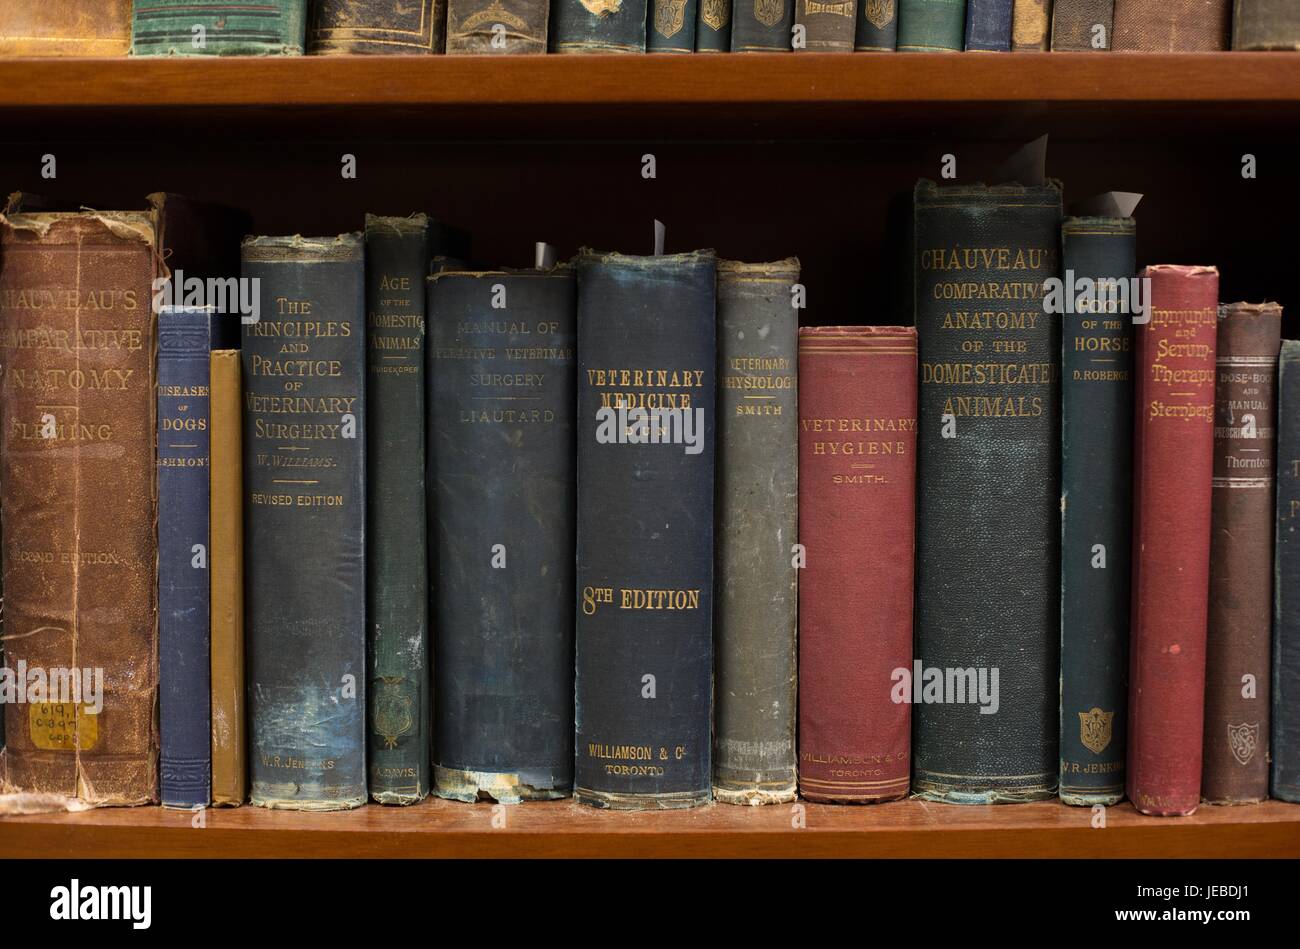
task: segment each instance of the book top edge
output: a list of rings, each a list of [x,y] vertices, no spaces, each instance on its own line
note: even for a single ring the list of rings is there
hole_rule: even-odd
[[[1218,276],[1219,272],[1217,267],[1213,265],[1154,264],[1153,264],[1144,267],[1143,274],[1166,274],[1195,277],[1200,276]]]
[[[118,239],[133,239],[150,246],[156,243],[157,218],[152,211],[98,211],[85,210],[72,212],[35,212],[0,215],[0,221],[6,234],[23,234],[28,240],[57,242],[63,232],[76,233],[80,241],[87,232],[102,231]]]
[[[326,261],[336,260],[343,261],[362,260],[364,256],[364,235],[360,232],[350,232],[331,237],[275,236],[246,236],[241,243],[241,258],[245,261],[298,261],[303,260]]]
[[[923,196],[932,197],[986,198],[990,199],[1029,194],[1042,195],[1050,194],[1059,197],[1063,190],[1062,184],[1058,179],[1048,178],[1042,185],[1027,185],[1016,183],[1006,183],[991,185],[984,183],[944,185],[928,179],[920,179],[915,186],[915,195],[919,198]]]
[[[717,260],[718,279],[741,280],[766,277],[787,277],[798,278],[801,264],[797,257],[789,257],[781,260],[763,263],[752,263],[721,259]]]
[[[798,331],[800,337],[822,341],[838,339],[917,339],[917,329],[913,326],[844,326],[810,326],[800,327]]]
[[[1225,303],[1220,305],[1220,319],[1233,315],[1263,315],[1280,318],[1283,309],[1279,303],[1269,301],[1254,303],[1242,302]]]
[[[616,252],[605,252],[583,247],[572,260],[572,264],[607,264],[648,269],[676,266],[693,263],[711,263],[717,261],[714,249],[704,249],[674,254],[648,255],[629,255]]]
[[[429,216],[421,212],[417,212],[406,216],[384,216],[367,213],[364,220],[366,233],[369,234],[372,230],[381,231],[390,231],[400,235],[421,233],[429,228]]]
[[[455,277],[477,279],[496,277],[572,277],[572,271],[568,263],[560,262],[549,268],[503,268],[491,270],[444,270],[426,275],[426,282],[430,283]]]
[[[1122,217],[1091,215],[1066,215],[1062,221],[1062,228],[1066,231],[1087,228],[1099,228],[1112,229],[1118,233],[1136,233],[1136,219],[1129,217]]]

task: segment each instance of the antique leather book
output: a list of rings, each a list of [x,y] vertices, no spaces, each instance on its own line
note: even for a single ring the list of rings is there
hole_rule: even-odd
[[[157,471],[158,519],[160,793],[162,806],[185,808],[209,805],[211,796],[209,502],[209,408],[210,314],[205,307],[162,307],[158,319],[157,390]]]
[[[505,804],[569,796],[573,782],[574,490],[574,419],[575,282],[572,271],[562,267],[551,270],[442,273],[430,278],[428,299],[430,410],[428,427],[430,536],[435,546],[435,786],[439,797],[472,802],[485,796]]]
[[[796,0],[795,13],[795,22],[806,27],[805,46],[796,47],[794,51],[827,52],[852,52],[856,33],[857,17],[856,9],[858,0]]]
[[[368,783],[372,799],[383,804],[412,804],[424,798],[430,791],[431,702],[429,692],[428,573],[426,559],[425,479],[425,280],[428,257],[428,219],[423,213],[403,217],[365,216],[367,365],[366,374],[367,445],[366,450],[366,607],[369,713]]]
[[[67,56],[100,57],[126,56],[131,42],[131,0],[49,0],[45,2],[22,1],[4,3],[0,10],[0,56]]]
[[[3,773],[4,789],[58,794],[96,805],[134,805],[157,801],[158,734],[157,729],[158,648],[154,353],[156,343],[151,284],[160,271],[155,216],[149,212],[22,213],[2,219],[0,281],[0,347],[4,368],[3,433],[0,437],[0,510],[3,516],[6,659],[9,667],[58,673],[68,688],[33,701],[3,706],[7,721]]]
[[[966,0],[965,49],[969,51],[1009,51],[1011,47],[1012,19],[1012,0]]]
[[[799,785],[802,796],[813,801],[863,803],[903,798],[909,789],[912,689],[917,377],[917,339],[914,327],[802,327],[799,337],[799,537],[807,559],[799,581]]]
[[[307,33],[307,52],[316,55],[358,54],[383,55],[423,55],[443,53],[450,7],[447,0],[412,0],[402,3],[391,0],[310,0]],[[503,23],[506,42],[523,37],[523,30],[515,30],[519,8],[534,5],[538,0],[493,0],[497,10],[495,22]],[[473,12],[463,2],[459,11],[460,18],[467,18]],[[477,11],[486,13],[487,3],[472,0]],[[484,45],[477,52],[499,51]],[[484,31],[491,40],[491,25]]]
[[[248,237],[242,244],[243,276],[260,280],[260,320],[243,325],[246,625],[250,706],[251,803],[270,808],[334,810],[358,806],[366,802],[365,444],[366,434],[365,371],[366,356],[364,242],[361,233],[332,237]]]
[[[694,52],[696,43],[697,0],[648,0],[647,52],[663,52],[686,53]]]
[[[1232,48],[1239,50],[1300,50],[1300,6],[1292,0],[1236,0],[1232,30]]]
[[[1116,51],[1167,52],[1202,52],[1228,49],[1233,0],[1115,0],[1112,49]]]
[[[550,51],[554,53],[638,53],[646,50],[648,0],[554,0],[551,11]]]
[[[1052,11],[1051,48],[1055,51],[1102,51],[1110,49],[1115,0],[1055,0]]]
[[[1136,223],[1131,217],[1068,217],[1062,224],[1062,265],[1065,275],[1079,281],[1115,281],[1113,294],[1095,294],[1082,301],[1070,290],[1073,304],[1062,317],[1061,628],[1060,798],[1069,805],[1117,804],[1124,792],[1127,686],[1131,597],[1131,486],[1133,418],[1133,299],[1119,296],[1119,282],[1129,283],[1136,271]]]
[[[733,0],[698,0],[695,39],[695,51],[704,53],[717,52],[726,52],[732,49]],[[778,6],[783,16],[788,7],[792,12],[793,0],[739,0],[743,3],[749,2],[762,3],[765,8],[765,17],[769,19],[775,14]],[[786,36],[788,42],[789,32],[787,27]]]
[[[895,51],[897,46],[898,14],[899,0],[858,0],[858,13],[854,47],[855,51]]]
[[[963,48],[966,0],[897,0],[899,5],[897,43],[897,50],[909,52],[961,51]]]
[[[794,0],[737,0],[736,5],[726,4],[730,12],[730,51],[735,52],[782,52],[792,50],[792,27],[794,20]],[[697,28],[697,48],[704,31]],[[705,3],[701,10],[701,19],[704,15]],[[726,26],[718,28],[726,33]]]
[[[451,54],[474,53],[491,54],[504,53],[515,54],[546,53],[550,0],[447,0],[447,26],[446,53]],[[426,8],[436,1],[426,0]]]
[[[915,709],[913,792],[927,799],[955,803],[1011,803],[1055,797],[1058,780],[1060,542],[1059,443],[1060,320],[1043,312],[1044,281],[1058,275],[1061,214],[1060,185],[941,186],[922,180],[914,193],[915,309],[919,343],[916,662],[921,662],[922,700]]]
[[[770,263],[717,262],[717,299],[719,380],[716,473],[714,797],[735,805],[793,801],[796,791],[795,759],[797,578],[794,545],[797,539],[798,413],[796,358],[798,311],[792,304],[792,291],[799,278],[799,261],[793,258]]]
[[[1278,421],[1277,478],[1272,673],[1271,795],[1282,800],[1300,803],[1300,341],[1284,340],[1281,344],[1277,393]]]
[[[713,583],[714,442],[716,426],[715,258],[712,251],[640,257],[586,250],[576,258],[578,281],[577,443],[576,796],[581,803],[614,808],[667,808],[702,805],[710,800]]]
[[[1147,267],[1140,276],[1150,279],[1149,322],[1135,327],[1137,376],[1134,453],[1134,566],[1131,640],[1127,794],[1139,812],[1156,815],[1190,815],[1200,802],[1210,541],[1211,484],[1214,465],[1214,395],[1218,276],[1215,267],[1157,265]]]
[[[135,56],[262,55],[301,55],[304,51],[306,0],[265,0],[257,4],[212,0],[133,0],[131,54]]]
[[[1202,799],[1210,803],[1251,803],[1268,798],[1268,767],[1273,559],[1274,555],[1276,412],[1275,392],[1282,312],[1278,304],[1233,303],[1220,308],[1217,341],[1209,603],[1208,607]]]
[[[1052,0],[1014,0],[1012,39],[1011,48],[1015,51],[1046,51],[1049,45]]]
[[[230,349],[212,351],[210,361],[210,530],[209,571],[211,575],[210,602],[210,651],[212,798],[213,805],[240,806],[248,796],[245,674],[243,544],[242,441],[240,351]]]

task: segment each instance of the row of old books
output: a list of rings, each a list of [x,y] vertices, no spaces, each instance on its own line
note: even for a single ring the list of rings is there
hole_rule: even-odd
[[[54,5],[25,0],[0,9],[0,55],[256,55],[333,54],[725,52],[730,51],[921,51],[1106,50],[1129,51],[1294,50],[1300,48],[1300,8],[1291,0],[753,0],[682,0],[555,0],[553,10],[549,0],[413,0],[407,5],[380,0],[273,0],[253,6],[222,0],[75,0]]]
[[[1136,221],[1120,213],[1066,218],[1058,183],[1027,185],[916,187],[912,228],[915,326],[797,327],[804,294],[796,258],[760,264],[718,260],[712,251],[642,256],[587,251],[559,266],[543,244],[532,269],[468,270],[427,217],[367,217],[364,234],[238,238],[242,215],[161,193],[138,212],[48,211],[17,195],[0,221],[0,500],[5,617],[3,790],[108,804],[238,805],[327,810],[440,797],[511,802],[567,796],[608,808],[900,799],[1111,804],[1126,796],[1148,814],[1188,814],[1200,803],[1300,798],[1300,546],[1300,343],[1282,343],[1276,304],[1220,306],[1213,266],[1136,266]]]

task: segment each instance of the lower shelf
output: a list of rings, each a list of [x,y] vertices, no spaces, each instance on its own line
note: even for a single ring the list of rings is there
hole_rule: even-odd
[[[872,806],[794,805],[743,807],[717,804],[696,810],[644,813],[598,811],[569,801],[500,807],[431,800],[406,808],[372,805],[344,813],[308,814],[250,807],[208,809],[203,829],[193,828],[194,814],[155,807],[104,809],[74,814],[0,818],[0,857],[136,858],[143,857],[995,857],[1300,857],[1300,806],[1276,801],[1240,807],[1204,807],[1187,819],[1142,817],[1127,803],[1106,809],[1104,827],[1094,828],[1092,809],[1068,807],[1055,802],[994,806],[945,805],[912,800]]]

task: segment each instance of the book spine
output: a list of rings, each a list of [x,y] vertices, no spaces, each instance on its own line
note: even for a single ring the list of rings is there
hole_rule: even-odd
[[[95,805],[137,805],[157,800],[158,738],[156,716],[158,665],[155,331],[151,284],[161,270],[154,215],[130,212],[13,215],[0,220],[0,348],[5,378],[0,407],[0,507],[3,516],[6,661],[21,683],[38,670],[69,684],[57,702],[6,702],[5,780],[10,789],[75,796]]]
[[[350,233],[336,238],[250,237],[242,245],[243,277],[259,281],[259,319],[243,325],[246,609],[251,727],[251,803],[270,808],[333,810],[358,806],[366,801],[365,446],[365,286],[363,237]]]
[[[411,0],[407,3],[395,3],[390,0],[311,0],[307,36],[308,52],[314,55],[360,54],[365,55],[426,55],[443,53],[445,44],[450,46],[447,28],[449,19],[448,0]],[[512,18],[517,7],[537,0],[496,0],[497,21],[507,25],[507,39],[514,39],[515,22]],[[497,50],[485,48],[476,51],[493,52]]]
[[[160,793],[162,806],[186,808],[210,804],[211,752],[210,728],[209,501],[209,310],[164,307],[159,314],[157,373],[157,478],[158,506]]]
[[[1233,0],[1115,0],[1112,48],[1116,51],[1166,52],[1202,52],[1228,49]]]
[[[576,796],[581,803],[618,808],[683,807],[706,803],[710,797],[713,576],[713,524],[716,350],[715,325],[715,260],[711,251],[649,257],[586,252],[578,257],[577,511],[576,734]]]
[[[915,710],[914,790],[926,799],[956,803],[1009,803],[1055,797],[1058,783],[1059,691],[1059,322],[1044,312],[1044,280],[1058,275],[1062,195],[1058,186],[941,187],[923,180],[915,190],[915,306],[920,362],[917,569],[917,653],[920,703]]]
[[[765,265],[718,261],[717,289],[719,382],[717,434],[715,675],[716,679],[714,794],[719,801],[736,804],[760,804],[793,801],[796,793],[795,749],[797,580],[795,557],[798,491],[797,309],[792,306],[792,291],[799,277],[799,261],[790,259]]]
[[[857,20],[857,0],[796,0],[795,22],[805,27],[806,31],[804,46],[794,48],[796,52],[851,52],[854,45]]]
[[[1278,418],[1277,486],[1273,616],[1274,632],[1272,662],[1271,792],[1274,797],[1300,804],[1300,341],[1284,340],[1281,344],[1277,392]]]
[[[697,0],[647,0],[649,5],[648,18],[647,52],[693,53],[696,45]]]
[[[550,0],[448,0],[446,52],[450,54],[541,54],[546,53]]]
[[[553,23],[550,38],[550,51],[554,53],[643,53],[646,49],[646,32],[648,0],[554,0],[551,12]]]
[[[83,57],[115,57],[127,55],[131,40],[131,0],[62,0],[62,2],[26,3],[6,3],[0,11],[0,56],[28,57],[72,56]]]
[[[1052,0],[1014,0],[1014,7],[1012,15],[1012,26],[1011,49],[1015,51],[1046,51],[1049,45]]]
[[[1055,51],[1104,51],[1110,49],[1115,0],[1055,0],[1052,11],[1051,48]]]
[[[1149,323],[1137,326],[1134,464],[1134,560],[1127,779],[1127,793],[1139,812],[1156,815],[1192,814],[1200,800],[1210,548],[1211,483],[1213,474],[1214,394],[1218,274],[1214,268],[1159,265],[1146,268],[1141,276],[1149,282]]]
[[[574,471],[574,373],[576,288],[572,271],[561,270],[439,274],[429,282],[431,412],[429,425],[431,534],[437,537],[435,785],[440,797],[472,802],[484,795],[505,804],[568,796],[573,786]]]
[[[428,261],[427,216],[418,213],[407,217],[365,217],[367,369],[366,384],[367,439],[366,454],[366,618],[368,653],[369,789],[375,802],[408,805],[424,798],[430,790],[431,703],[429,693],[428,596],[425,506],[425,278]]]
[[[963,47],[966,0],[897,0],[899,5],[897,43],[898,52],[932,52],[961,51]]]
[[[1300,50],[1300,7],[1291,0],[1236,0],[1232,32],[1232,48],[1238,50]]]
[[[909,792],[913,646],[917,376],[917,338],[912,327],[805,327],[799,336],[799,537],[807,559],[800,579],[799,706],[799,784],[801,795],[813,801],[861,803],[901,798]]]
[[[1217,337],[1210,569],[1206,653],[1206,675],[1202,796],[1209,803],[1251,803],[1266,799],[1268,791],[1269,707],[1276,432],[1277,424],[1275,393],[1282,313],[1279,305],[1237,303],[1220,308]]]
[[[898,24],[898,0],[858,0],[858,15],[855,36],[855,51],[895,51],[897,46]]]
[[[243,470],[240,362],[238,349],[212,351],[210,362],[210,611],[211,656],[210,665],[211,707],[212,802],[216,805],[240,806],[248,796],[247,761],[243,573]]]
[[[703,53],[726,52],[732,50],[732,0],[698,0],[697,21],[695,36],[695,51]],[[753,0],[757,3],[766,3],[768,8],[766,14],[770,18],[778,8],[783,15],[788,9],[792,17],[793,0]],[[784,37],[787,43],[782,49],[789,49],[789,30],[788,25]]]
[[[730,51],[735,52],[783,52],[792,50],[792,30],[795,12],[795,0],[738,0],[732,10],[730,33]],[[705,31],[701,28],[697,33],[697,50],[700,44],[698,37],[702,37]],[[701,2],[701,20],[708,4]]]
[[[301,55],[304,51],[306,20],[306,0],[267,0],[255,6],[226,0],[133,0],[131,56],[268,55]]]
[[[965,49],[969,51],[1010,51],[1012,30],[1012,0],[966,0]]]
[[[1083,306],[1064,307],[1062,361],[1060,763],[1059,795],[1065,803],[1077,805],[1114,804],[1123,798],[1131,584],[1131,477],[1133,422],[1133,330],[1131,296],[1124,294],[1130,305],[1117,305],[1097,295]],[[1130,287],[1136,268],[1136,225],[1132,218],[1070,217],[1062,225],[1062,252],[1065,287],[1075,287],[1075,281],[1092,281],[1094,286]]]

